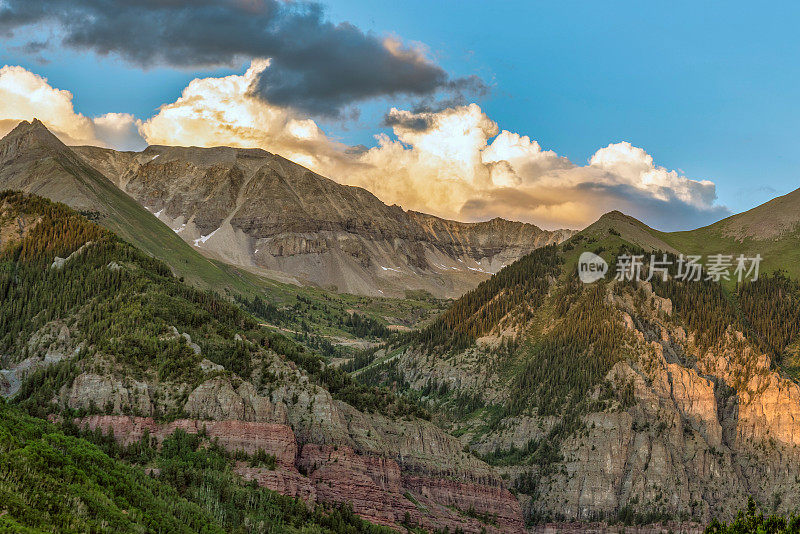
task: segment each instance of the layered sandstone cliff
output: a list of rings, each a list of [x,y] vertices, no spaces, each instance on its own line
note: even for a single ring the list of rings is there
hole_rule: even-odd
[[[674,318],[671,300],[656,295],[648,284],[641,283],[636,291],[606,288],[606,301],[613,311],[614,321],[625,328],[625,357],[612,367],[602,384],[594,389],[577,427],[559,443],[557,457],[543,463],[537,457],[502,463],[496,468],[523,493],[520,498],[528,518],[586,522],[616,520],[628,510],[643,517],[688,521],[701,526],[715,517],[729,519],[753,496],[767,509],[786,514],[794,511],[800,495],[800,386],[774,366],[742,333],[730,328],[718,342],[706,348]],[[515,392],[491,345],[479,345],[466,351],[445,356],[411,347],[399,356],[394,364],[413,389],[422,390],[430,383],[446,383],[450,391],[479,396],[486,405],[504,405]],[[507,417],[487,432],[484,421],[441,416],[445,425],[459,431],[462,442],[483,456],[513,448],[524,450],[531,441],[550,439],[552,429],[563,422],[561,417],[526,414]],[[602,396],[604,384],[617,393],[614,401]]]
[[[203,421],[186,419],[160,424],[151,418],[113,415],[103,415],[77,419],[76,423],[90,430],[100,429],[104,434],[113,434],[120,443],[128,445],[148,436],[158,444],[178,429],[191,433],[200,433],[230,452],[243,451],[251,455],[259,449],[276,457],[277,468],[252,467],[241,461],[233,470],[246,480],[253,480],[263,487],[313,503],[349,503],[358,515],[374,523],[400,528],[401,524],[414,524],[429,529],[461,529],[465,532],[524,532],[520,505],[515,497],[497,481],[489,477],[481,482],[470,482],[450,477],[447,472],[422,474],[403,469],[396,460],[371,454],[358,453],[349,447],[309,444],[299,446],[292,429],[287,425],[238,421]]]

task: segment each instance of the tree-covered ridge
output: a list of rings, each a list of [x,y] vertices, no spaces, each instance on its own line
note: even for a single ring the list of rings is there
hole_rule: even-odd
[[[800,337],[800,284],[780,271],[771,276],[762,277],[755,282],[744,284],[740,289],[738,295],[743,322],[753,336],[760,349],[771,357],[775,363],[786,367],[795,365],[786,349]]]
[[[800,533],[800,516],[794,514],[787,518],[777,515],[766,516],[759,509],[752,497],[749,497],[746,510],[740,510],[733,521],[725,523],[715,519],[705,528],[705,534],[795,534]]]
[[[627,333],[633,327],[650,332],[649,321],[664,321],[687,332],[686,365],[725,342],[727,333],[739,330],[753,349],[767,353],[775,364],[794,377],[800,361],[800,322],[800,285],[781,274],[763,274],[757,282],[745,282],[733,290],[710,280],[684,281],[675,279],[677,255],[667,254],[673,265],[667,281],[656,275],[647,283],[614,280],[614,266],[619,255],[643,255],[643,277],[647,276],[651,254],[623,240],[617,233],[609,232],[605,238],[578,235],[560,247],[547,247],[512,265],[457,302],[428,329],[420,334],[426,359],[442,356],[458,365],[469,365],[471,373],[497,373],[497,387],[502,388],[499,405],[486,406],[484,390],[461,390],[443,382],[409,383],[398,359],[387,358],[385,363],[378,362],[357,376],[371,384],[390,384],[429,405],[439,418],[452,423],[469,422],[472,417],[485,433],[507,418],[522,415],[540,417],[562,416],[569,423],[559,427],[559,440],[579,428],[582,414],[615,406],[623,408],[633,403],[632,384],[606,382],[607,373],[621,360],[634,361],[648,347]],[[576,271],[577,257],[586,250],[604,255],[612,269],[603,282],[581,284]],[[511,336],[498,344],[476,345],[477,337],[499,324],[504,325],[524,317]],[[652,299],[670,299],[669,314],[659,311]],[[496,451],[504,463],[510,453]],[[659,336],[659,326],[648,335]]]
[[[415,336],[415,341],[421,342],[430,347],[441,347],[458,350],[468,347],[479,337],[488,333],[513,310],[522,311],[518,321],[523,323],[532,316],[534,309],[540,305],[546,294],[552,279],[559,275],[562,262],[555,245],[549,245],[536,250],[509,266],[502,269],[496,274],[459,299],[431,325]]]
[[[51,321],[62,321],[71,329],[81,350],[69,365],[88,366],[100,358],[113,360],[115,372],[134,377],[148,377],[196,386],[203,377],[199,365],[201,358],[183,336],[175,335],[177,331],[187,334],[200,350],[203,357],[248,380],[270,352],[294,363],[334,396],[362,410],[377,411],[390,415],[425,414],[409,401],[397,398],[389,391],[360,385],[344,372],[325,365],[322,358],[280,335],[260,327],[256,320],[235,305],[213,294],[189,287],[176,278],[165,264],[147,255],[67,208],[36,197],[10,192],[0,194],[0,204],[10,218],[23,213],[37,223],[26,235],[5,247],[0,258],[0,352],[18,361],[28,355],[28,339]],[[62,385],[49,379],[46,370],[32,375],[24,390],[32,394],[45,384],[55,392]],[[53,264],[57,256],[68,259],[60,266]],[[64,380],[71,379],[70,373],[60,372]]]
[[[173,532],[223,532],[201,508],[181,498],[174,489],[148,477],[141,471],[114,460],[85,440],[68,436],[44,421],[23,414],[0,400],[0,509],[0,532],[146,532],[166,531]]]
[[[560,294],[555,295],[557,309],[561,309],[560,315],[547,331],[531,337],[521,350],[522,366],[514,375],[509,406],[509,413],[520,413],[532,405],[540,415],[558,415],[566,404],[574,405],[585,401],[592,388],[603,380],[614,364],[625,357],[623,329],[606,300],[606,283],[600,283],[592,286],[581,287],[576,295],[568,299]]]
[[[783,370],[793,378],[800,378],[797,372],[795,356],[787,351],[800,340],[800,283],[780,271],[772,273],[761,273],[757,281],[746,280],[730,290],[723,284],[705,279],[704,271],[699,281],[683,281],[675,279],[676,269],[671,267],[667,281],[655,276],[651,281],[654,292],[662,297],[670,299],[678,321],[690,332],[696,333],[695,344],[699,350],[704,351],[716,345],[730,328],[743,333],[756,349],[770,357],[773,366]],[[677,262],[677,255],[667,254],[674,266]]]
[[[127,448],[119,447],[111,436],[81,432],[74,427],[61,428],[25,414],[0,400],[0,532],[38,533],[43,532],[150,532],[221,533],[225,532],[350,533],[390,533],[389,529],[372,525],[360,519],[347,507],[308,506],[298,499],[287,497],[243,481],[231,471],[237,457],[225,453],[199,436],[178,432],[164,441],[160,450],[153,448],[147,440]],[[158,475],[146,475],[145,467]]]

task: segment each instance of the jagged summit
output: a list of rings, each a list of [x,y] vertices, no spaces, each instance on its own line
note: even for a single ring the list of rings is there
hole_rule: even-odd
[[[475,223],[462,223],[387,205],[366,189],[343,185],[281,156],[258,149],[151,146],[139,153],[120,152],[92,147],[75,147],[80,155],[168,225],[185,240],[206,255],[260,273],[346,292],[379,296],[403,296],[407,290],[422,289],[441,297],[458,297],[498,270],[542,245],[565,240],[572,231],[545,231],[534,225],[497,219]]]

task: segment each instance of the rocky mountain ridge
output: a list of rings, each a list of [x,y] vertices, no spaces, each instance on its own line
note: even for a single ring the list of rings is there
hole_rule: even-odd
[[[308,282],[338,291],[377,296],[402,296],[407,289],[422,289],[440,297],[456,297],[496,271],[539,246],[564,240],[573,233],[567,230],[545,231],[533,225],[497,219],[479,223],[461,223],[385,205],[365,189],[340,185],[282,157],[259,149],[211,148],[151,146],[139,153],[121,152],[93,147],[74,147],[74,151],[157,216],[183,238],[204,253],[235,265],[290,280]]]
[[[169,264],[172,270],[196,286],[208,288],[213,287],[216,291],[233,290],[241,292],[254,291],[257,285],[249,274],[207,259],[182,240],[166,225],[160,221],[63,143],[35,118],[32,122],[22,121],[0,141],[0,190],[15,190],[38,195],[69,206],[114,232],[137,247]]]

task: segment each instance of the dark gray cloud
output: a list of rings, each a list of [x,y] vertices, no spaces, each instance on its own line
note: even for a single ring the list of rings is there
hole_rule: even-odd
[[[59,41],[47,44],[94,52],[101,55],[115,55],[142,67],[161,65],[189,68],[229,65],[252,57],[271,57],[272,61],[253,88],[253,92],[276,104],[290,106],[313,113],[339,117],[350,104],[377,97],[404,95],[423,98],[436,94],[458,95],[466,91],[484,91],[486,86],[476,77],[452,79],[441,67],[430,61],[416,49],[396,43],[387,46],[383,38],[372,33],[366,33],[349,23],[334,24],[327,19],[320,3],[276,0],[5,0],[0,5],[0,35],[21,37],[34,25],[55,25]],[[27,45],[40,51],[44,43],[31,39]]]
[[[413,114],[393,109],[384,115],[382,122],[382,126],[391,127],[398,126],[404,129],[416,131],[426,131],[432,127],[435,120],[433,114]]]

